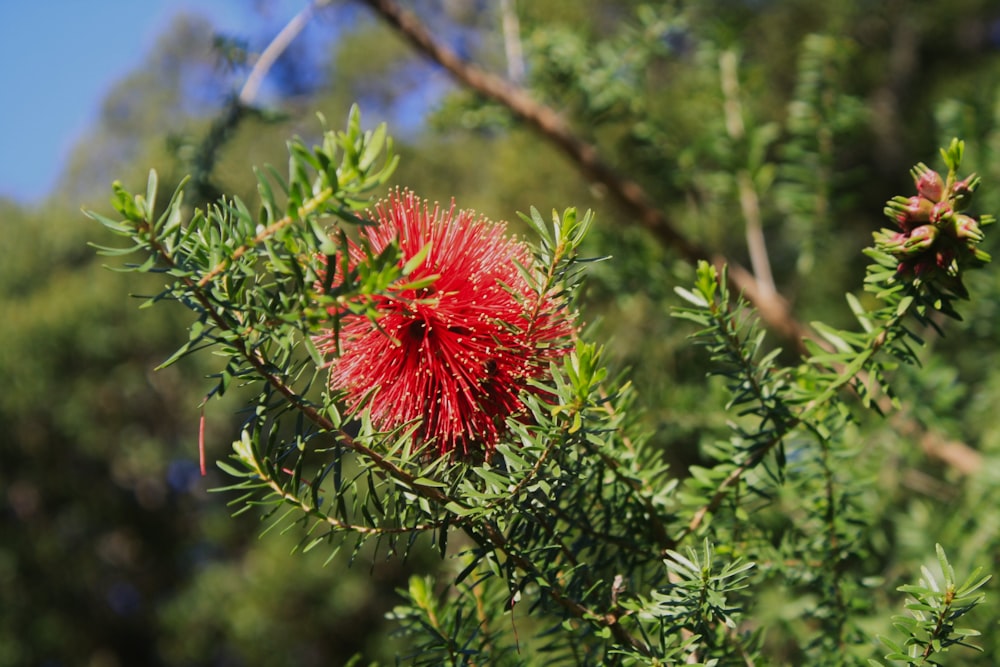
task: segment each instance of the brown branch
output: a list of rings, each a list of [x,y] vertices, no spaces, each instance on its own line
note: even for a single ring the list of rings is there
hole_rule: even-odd
[[[394,0],[359,0],[370,7],[387,22],[398,30],[422,54],[448,71],[456,80],[480,94],[505,106],[547,140],[568,155],[584,174],[605,186],[611,197],[640,224],[691,264],[707,259],[717,266],[730,265],[729,276],[735,290],[743,293],[757,308],[767,327],[789,342],[796,349],[804,353],[802,338],[809,333],[792,315],[786,301],[777,294],[769,295],[757,285],[757,281],[749,271],[724,256],[710,252],[684,236],[656,205],[639,183],[624,177],[600,156],[596,146],[580,139],[561,115],[553,109],[534,100],[525,90],[462,59],[459,55],[436,40],[415,15],[402,9]]]
[[[792,315],[787,301],[779,294],[761,285],[748,269],[719,253],[713,253],[686,238],[653,202],[641,185],[622,176],[600,157],[597,147],[578,138],[563,117],[553,109],[534,100],[525,90],[462,59],[453,51],[436,40],[415,15],[402,9],[394,0],[358,0],[368,6],[398,31],[426,57],[446,69],[460,83],[505,107],[570,157],[583,173],[605,186],[609,194],[646,229],[690,263],[705,259],[717,267],[728,266],[728,278],[732,288],[753,304],[766,327],[803,355],[808,354],[802,340],[809,338],[826,347],[826,342],[817,337]],[[922,443],[928,455],[967,473],[978,470],[981,457],[977,451],[957,441],[944,442],[936,438],[923,438]]]
[[[292,18],[267,46],[257,59],[240,92],[238,99],[240,104],[247,106],[251,105],[257,94],[264,79],[277,60],[308,24],[316,10],[329,3],[330,0],[314,0]]]
[[[983,457],[980,452],[957,440],[950,439],[939,431],[927,430],[915,420],[912,416],[897,414],[893,420],[893,424],[900,435],[910,438],[917,442],[926,455],[944,463],[954,470],[965,475],[973,475],[983,470]]]
[[[758,195],[749,168],[740,168],[736,176],[739,194],[739,200],[745,223],[746,243],[757,285],[766,299],[773,299],[777,293],[771,269],[763,230],[761,213]],[[724,106],[727,132],[732,140],[738,144],[744,141],[746,134],[742,113],[736,55],[734,51],[724,51],[719,60],[721,86],[725,101]]]
[[[524,71],[524,63],[522,53],[519,22],[513,0],[500,0],[500,8],[502,29],[507,65],[508,76],[511,81],[518,83],[523,79]]]

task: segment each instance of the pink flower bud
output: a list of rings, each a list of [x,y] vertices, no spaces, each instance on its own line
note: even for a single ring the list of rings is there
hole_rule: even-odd
[[[910,257],[919,254],[928,249],[933,245],[939,233],[938,228],[930,224],[919,226],[908,233],[900,233],[888,234],[876,239],[877,246],[882,250],[901,258]]]
[[[891,218],[905,231],[926,222],[930,222],[935,204],[928,199],[917,196],[912,197],[896,197],[889,201],[885,209],[886,215]]]
[[[980,179],[976,174],[971,174],[964,179],[955,182],[951,187],[950,193],[954,196],[958,196],[971,194],[976,188],[979,185]]]
[[[980,183],[980,177],[975,174],[971,174],[962,180],[956,182],[951,186],[949,194],[955,203],[955,207],[960,210],[967,206],[973,193]]]
[[[915,181],[917,190],[919,195],[933,202],[939,202],[942,198],[944,194],[944,181],[938,172],[929,170],[920,172],[915,175]]]
[[[984,236],[978,223],[975,219],[967,215],[961,214],[954,216],[950,230],[958,239],[970,240],[977,243],[983,240]]]
[[[879,249],[897,256],[904,254],[906,242],[908,237],[906,233],[900,232],[890,233],[889,230],[882,230],[882,233],[876,234],[875,238],[876,245]]]
[[[933,225],[923,225],[914,229],[908,236],[904,244],[904,252],[908,255],[913,255],[928,249],[933,245],[939,233],[939,229]]]
[[[950,202],[946,200],[933,205],[933,206],[930,216],[930,222],[937,223],[949,220],[954,214],[954,210]]]

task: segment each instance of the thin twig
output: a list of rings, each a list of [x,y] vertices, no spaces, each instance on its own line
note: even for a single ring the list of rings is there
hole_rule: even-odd
[[[512,81],[519,84],[522,80],[524,75],[524,64],[521,45],[519,21],[513,0],[500,0],[500,8],[508,77]]]
[[[777,295],[762,227],[762,219],[759,200],[752,176],[747,166],[738,170],[736,177],[741,209],[745,223],[745,230],[747,247],[757,284],[763,297],[770,300]],[[745,126],[743,121],[736,53],[730,50],[723,52],[719,59],[721,87],[724,97],[724,107],[727,132],[735,145],[739,146],[746,138]]]
[[[268,45],[256,60],[252,69],[239,94],[239,101],[242,105],[250,106],[256,97],[264,79],[277,60],[305,28],[317,9],[327,4],[330,0],[313,0],[289,21],[288,23]]]
[[[272,237],[278,232],[296,221],[304,219],[327,201],[333,194],[332,188],[328,187],[318,193],[302,204],[297,210],[297,216],[287,215],[259,231],[257,235],[248,243],[240,246],[234,250],[232,254],[221,260],[198,281],[197,286],[202,288],[215,279],[238,259],[251,250]]]

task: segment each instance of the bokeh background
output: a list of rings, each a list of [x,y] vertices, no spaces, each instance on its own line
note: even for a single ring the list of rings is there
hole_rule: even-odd
[[[170,307],[139,311],[133,294],[156,292],[156,278],[116,275],[87,243],[110,241],[80,207],[106,212],[112,179],[140,189],[154,166],[166,191],[198,168],[209,129],[241,86],[255,57],[306,3],[289,0],[0,3],[0,579],[0,667],[23,665],[112,667],[134,665],[339,665],[354,656],[392,662],[398,649],[384,620],[409,572],[436,567],[432,557],[349,565],[349,553],[325,565],[326,552],[294,553],[298,534],[259,535],[262,523],[250,512],[232,519],[221,472],[198,473],[197,433],[211,357],[152,371],[186,338],[186,313]],[[738,176],[747,173],[757,194],[776,283],[801,321],[850,322],[842,293],[859,289],[864,263],[861,253],[888,197],[911,190],[906,171],[956,134],[969,142],[969,165],[985,177],[980,209],[1000,213],[1000,8],[994,0],[702,0],[698,2],[417,0],[407,3],[443,42],[492,71],[523,77],[535,97],[553,106],[622,173],[640,183],[690,238],[746,263],[747,255]],[[319,136],[318,111],[337,129],[357,101],[367,126],[386,121],[403,159],[394,182],[516,224],[516,211],[576,206],[599,214],[588,248],[611,259],[592,268],[581,307],[591,335],[606,340],[616,372],[629,372],[640,393],[646,426],[679,470],[700,459],[701,443],[726,429],[718,410],[707,409],[720,390],[704,379],[704,360],[684,342],[690,331],[669,318],[674,286],[688,282],[692,269],[630,219],[570,160],[499,107],[462,90],[443,71],[424,61],[362,4],[343,0],[321,9],[270,71],[252,114],[217,142],[199,193],[227,192],[255,202],[252,165],[284,165],[287,138]],[[870,426],[870,438],[891,450],[897,475],[885,506],[886,548],[925,550],[936,540],[956,544],[956,561],[996,566],[1000,516],[997,512],[1000,376],[994,365],[1000,282],[985,272],[972,287],[976,301],[935,349],[922,376],[901,380],[916,398],[903,408],[940,439],[958,441],[982,456],[982,470],[959,470],[889,426]],[[207,410],[208,458],[221,459],[238,431],[240,396],[236,391]],[[516,12],[522,61],[514,63],[502,8]],[[722,86],[727,51],[738,64],[735,92]],[[739,102],[743,133],[727,124],[727,105]]]

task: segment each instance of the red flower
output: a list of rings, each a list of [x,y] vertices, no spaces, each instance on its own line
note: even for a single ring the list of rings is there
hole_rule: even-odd
[[[527,380],[547,374],[549,360],[563,354],[573,324],[562,303],[551,294],[538,294],[516,267],[533,265],[529,246],[505,235],[505,228],[467,210],[433,208],[407,190],[379,203],[368,217],[379,224],[361,230],[376,255],[397,238],[401,249],[401,266],[430,243],[430,250],[422,263],[403,280],[408,284],[433,275],[439,276],[426,288],[396,290],[374,297],[378,325],[365,315],[345,313],[341,322],[340,355],[331,361],[330,388],[344,392],[349,408],[359,409],[367,398],[373,426],[387,431],[413,420],[421,421],[414,435],[414,447],[433,446],[440,454],[481,452],[488,455],[505,431],[505,419],[525,411],[519,393],[528,387]],[[333,355],[338,345],[331,331],[317,339],[322,351]],[[352,268],[365,257],[360,247],[351,244],[348,260]]]

